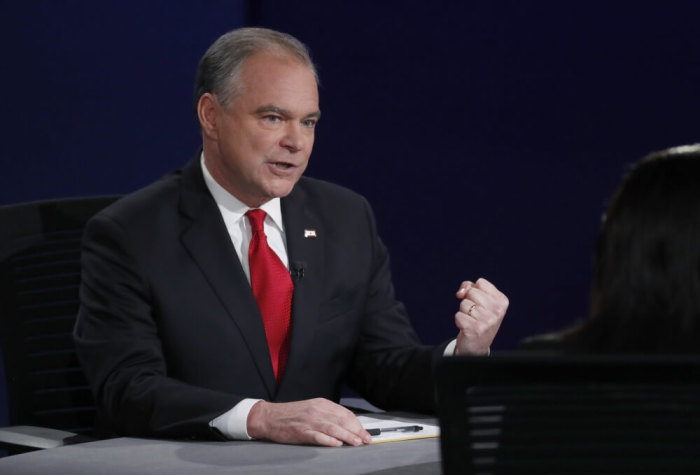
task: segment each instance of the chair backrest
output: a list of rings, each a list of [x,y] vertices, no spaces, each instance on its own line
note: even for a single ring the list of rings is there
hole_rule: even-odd
[[[445,358],[438,369],[437,387],[444,474],[584,473],[700,473],[700,357],[592,356],[552,356],[512,353],[487,357],[465,357]]]
[[[5,368],[8,403],[8,416],[10,425],[32,425],[64,430],[81,434],[91,434],[94,428],[95,411],[93,399],[74,352],[72,332],[79,304],[80,262],[81,237],[86,220],[119,197],[113,196],[100,196],[30,202],[0,207],[0,347]]]

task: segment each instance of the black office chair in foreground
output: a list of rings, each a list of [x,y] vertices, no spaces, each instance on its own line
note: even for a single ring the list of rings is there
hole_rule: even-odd
[[[700,357],[594,356],[549,356],[529,354],[495,354],[489,357],[463,357],[445,358],[438,370],[437,385],[444,474],[577,474],[700,473]]]
[[[32,202],[0,207],[0,346],[6,379],[5,384],[8,396],[9,427],[0,427],[0,446],[12,453],[52,447],[86,440],[93,431],[95,414],[93,399],[76,358],[71,335],[78,307],[78,293],[80,278],[80,243],[84,225],[90,217],[118,198],[114,196],[102,196]]]

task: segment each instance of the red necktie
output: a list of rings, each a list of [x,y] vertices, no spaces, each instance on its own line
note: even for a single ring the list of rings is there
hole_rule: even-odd
[[[262,317],[275,376],[279,383],[287,358],[289,343],[289,334],[293,288],[293,284],[289,271],[273,250],[269,247],[264,230],[265,211],[258,209],[253,209],[246,213],[252,228],[252,236],[248,252],[251,283],[253,293],[257,301]]]

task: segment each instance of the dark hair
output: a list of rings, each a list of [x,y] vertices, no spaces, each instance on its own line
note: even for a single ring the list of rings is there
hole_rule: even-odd
[[[682,353],[700,352],[700,145],[673,148],[648,155],[632,167],[611,199],[600,230],[596,248],[590,319],[569,335],[571,344],[576,347],[605,352]]]
[[[318,75],[306,46],[294,37],[285,33],[263,28],[241,28],[229,32],[218,38],[208,49],[200,60],[196,76],[193,99],[194,110],[196,111],[198,102],[202,95],[206,93],[213,93],[223,106],[230,103],[240,91],[240,86],[238,82],[238,75],[246,59],[258,52],[265,51],[282,56],[291,57],[308,66],[313,73],[318,84]]]

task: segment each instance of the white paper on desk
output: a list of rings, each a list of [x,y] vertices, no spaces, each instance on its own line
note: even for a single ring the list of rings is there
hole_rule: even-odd
[[[392,442],[416,439],[440,437],[439,427],[432,418],[426,417],[407,415],[398,415],[387,413],[377,413],[375,414],[363,414],[357,416],[359,420],[365,429],[380,429],[401,426],[418,425],[422,427],[422,430],[413,432],[386,432],[372,437],[372,443]]]

